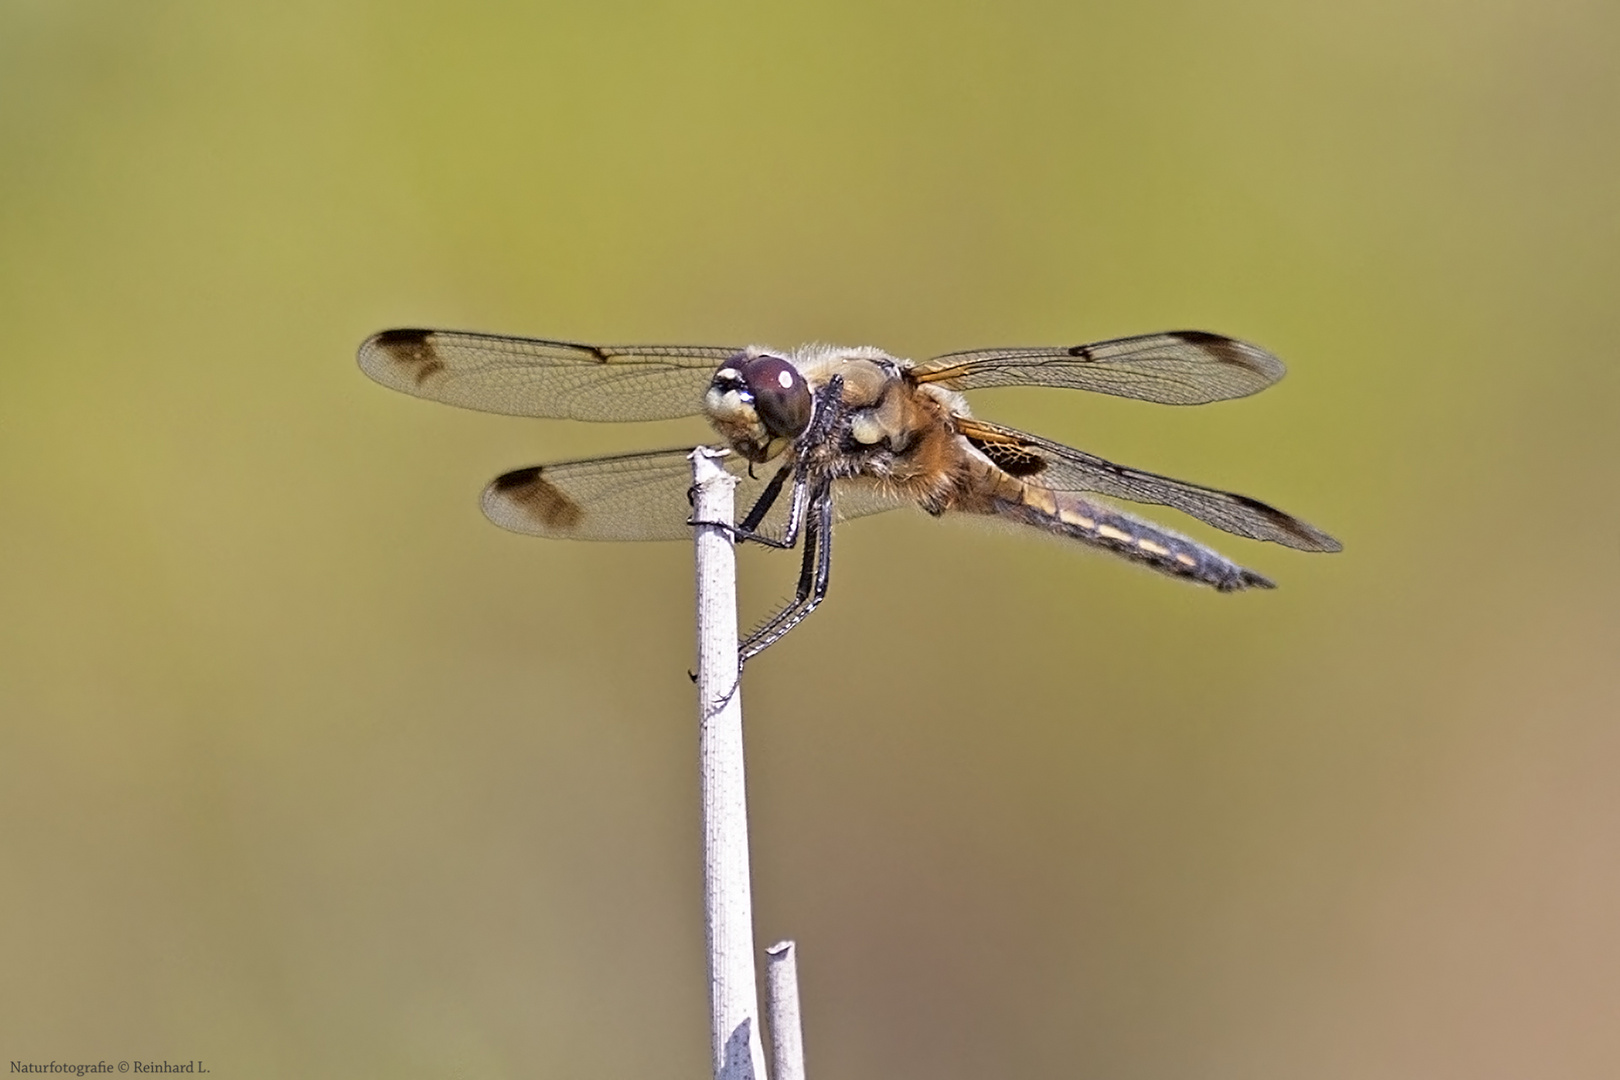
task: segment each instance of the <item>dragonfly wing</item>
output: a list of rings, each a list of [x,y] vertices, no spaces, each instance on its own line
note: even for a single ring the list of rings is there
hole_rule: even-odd
[[[1286,513],[1250,497],[1190,483],[1123,466],[1070,447],[1022,431],[969,418],[956,419],[959,434],[1000,468],[1028,483],[1059,491],[1089,491],[1134,502],[1169,506],[1234,535],[1276,542],[1299,550],[1329,552],[1341,550],[1342,545],[1331,536]]]
[[[1203,331],[1171,331],[1066,347],[983,349],[942,355],[911,371],[919,382],[940,384],[958,391],[1011,386],[1044,386],[1079,389],[1159,403],[1196,404],[1248,396],[1278,381],[1286,371],[1281,361],[1263,348],[1231,338]]]
[[[483,511],[495,524],[512,531],[551,538],[638,541],[690,539],[691,447],[683,447],[529,467],[506,473],[487,485],[482,498]],[[905,500],[884,494],[875,484],[857,479],[834,483],[835,508],[841,518],[869,515],[906,505]],[[757,476],[748,475],[748,461],[728,453],[723,463],[739,480],[735,498],[739,521],[763,493],[776,469],[756,467]],[[791,490],[785,487],[758,529],[768,535],[780,535],[786,522]]]
[[[635,421],[668,419],[701,413],[703,393],[719,365],[740,350],[721,346],[598,346],[540,339],[441,330],[395,329],[375,334],[359,346],[358,363],[373,380],[404,393],[467,408],[514,415],[596,421]]]

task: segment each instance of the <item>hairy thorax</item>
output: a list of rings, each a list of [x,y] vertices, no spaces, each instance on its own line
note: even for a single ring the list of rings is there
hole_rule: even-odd
[[[870,347],[843,349],[813,346],[794,358],[810,386],[820,388],[834,375],[843,377],[842,415],[830,438],[812,454],[810,466],[835,476],[868,476],[893,493],[915,502],[930,513],[938,514],[955,507],[974,464],[955,431],[954,418],[969,415],[961,395],[939,386],[919,384],[909,376],[910,364]]]

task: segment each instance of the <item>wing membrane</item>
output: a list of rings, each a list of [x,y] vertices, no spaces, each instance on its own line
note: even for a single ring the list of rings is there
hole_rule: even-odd
[[[688,495],[691,484],[690,446],[530,467],[503,474],[486,487],[482,499],[483,512],[497,525],[516,532],[552,538],[639,541],[690,539],[692,510]],[[841,519],[880,513],[906,504],[904,500],[884,493],[875,483],[859,479],[834,482],[835,509]],[[735,498],[739,520],[746,515],[776,471],[774,467],[762,467],[755,478],[747,474],[748,462],[734,454],[727,454],[724,466],[740,479]],[[785,489],[761,525],[761,531],[779,536],[785,523],[790,495]]]
[[[1079,389],[1159,403],[1196,404],[1248,396],[1278,381],[1286,371],[1280,359],[1259,347],[1221,335],[1200,331],[1176,331],[1123,338],[1072,347],[983,349],[943,355],[912,371],[918,381],[939,383],[956,390],[1029,385]]]
[[[598,421],[633,421],[667,419],[701,413],[703,393],[719,364],[741,350],[717,346],[596,346],[549,340],[452,331],[397,329],[374,334],[359,347],[358,362],[363,371],[380,384],[412,395],[477,410],[523,416]]]
[[[1076,449],[1011,428],[960,417],[956,421],[959,433],[988,455],[993,462],[1017,462],[1015,474],[1023,481],[1060,491],[1090,491],[1134,502],[1170,506],[1234,535],[1276,542],[1299,550],[1330,552],[1342,550],[1338,540],[1294,517],[1252,498],[1121,466]]]

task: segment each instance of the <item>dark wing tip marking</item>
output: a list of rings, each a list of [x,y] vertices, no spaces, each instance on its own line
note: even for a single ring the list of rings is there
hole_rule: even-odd
[[[496,492],[505,493],[514,489],[525,486],[539,476],[543,467],[535,466],[510,471],[495,478],[490,485]]]
[[[1199,330],[1167,331],[1167,336],[1175,337],[1186,342],[1203,346],[1219,346],[1233,340],[1225,335]]]
[[[568,529],[578,524],[585,514],[581,506],[543,476],[544,466],[534,466],[511,471],[495,478],[490,485],[490,496],[496,496],[548,529]]]
[[[432,341],[433,331],[414,328],[396,328],[382,331],[367,339],[361,346],[360,359],[362,367],[377,378],[372,359],[380,357],[389,365],[406,373],[419,388],[431,377],[444,370],[444,363],[438,356]]]
[[[1300,550],[1331,553],[1341,551],[1343,545],[1331,536],[1300,520],[1257,499],[1234,493],[1227,493],[1231,499],[1270,523],[1295,542],[1282,541],[1287,545]]]
[[[367,342],[389,350],[404,345],[422,345],[433,331],[417,328],[395,328],[377,332]]]
[[[1285,375],[1286,369],[1280,360],[1267,351],[1239,340],[1211,332],[1195,330],[1173,331],[1166,335],[1203,350],[1220,362],[1247,370],[1261,376],[1269,382],[1273,382]]]

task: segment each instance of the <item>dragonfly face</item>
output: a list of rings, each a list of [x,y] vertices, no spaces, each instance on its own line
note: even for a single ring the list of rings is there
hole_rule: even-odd
[[[806,380],[789,359],[757,349],[748,349],[723,364],[715,375],[703,399],[703,409],[718,432],[728,441],[732,448],[750,462],[764,463],[784,452],[808,427],[813,405],[811,392]]]
[[[744,660],[780,639],[824,598],[830,574],[830,538],[835,520],[911,505],[932,514],[961,513],[999,517],[1121,555],[1155,570],[1226,591],[1274,585],[1202,544],[1095,499],[1093,493],[1129,501],[1170,506],[1228,532],[1309,551],[1338,551],[1338,541],[1302,521],[1255,499],[1117,465],[1071,447],[972,417],[962,392],[994,386],[1035,385],[1082,389],[1171,404],[1196,404],[1253,394],[1283,376],[1282,362],[1255,346],[1207,332],[1179,331],[1067,347],[991,349],[949,354],[919,366],[870,347],[807,346],[786,355],[759,347],[665,346],[615,347],[448,331],[405,329],[379,332],[361,345],[358,362],[369,377],[405,393],[471,408],[517,415],[611,421],[668,419],[702,412],[735,454],[727,465],[740,479],[739,497],[748,508],[735,537],[779,548],[804,547],[796,599],[752,632],[742,644]],[[578,539],[655,540],[689,537],[689,447],[527,467],[497,477],[484,491],[484,511],[498,526],[533,535]]]

